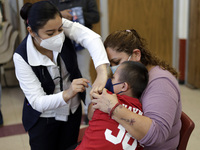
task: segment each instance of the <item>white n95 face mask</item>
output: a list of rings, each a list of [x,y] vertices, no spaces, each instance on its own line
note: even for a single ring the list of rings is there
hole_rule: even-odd
[[[47,39],[41,39],[40,37],[41,41],[40,46],[46,49],[51,50],[57,52],[61,52],[61,50],[63,45],[64,39],[65,41],[65,36],[63,30],[61,33],[55,36],[51,37]]]

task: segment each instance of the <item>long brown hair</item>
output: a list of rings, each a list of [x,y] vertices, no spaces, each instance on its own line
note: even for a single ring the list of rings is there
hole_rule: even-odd
[[[104,44],[105,48],[109,47],[112,48],[118,52],[124,52],[128,54],[129,55],[131,55],[134,49],[139,49],[141,52],[141,59],[140,61],[146,66],[148,65],[157,66],[157,65],[161,67],[162,69],[167,70],[173,74],[177,79],[178,75],[178,72],[172,67],[164,61],[160,59],[156,56],[151,53],[146,47],[146,40],[140,37],[138,33],[133,29],[129,29],[131,30],[122,30],[116,31],[112,33],[108,36],[104,42]]]

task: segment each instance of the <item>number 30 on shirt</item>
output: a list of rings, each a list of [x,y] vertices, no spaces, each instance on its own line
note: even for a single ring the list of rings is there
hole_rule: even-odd
[[[138,142],[137,144],[137,140],[132,137],[128,132],[126,134],[126,131],[124,127],[119,124],[118,128],[119,130],[118,134],[116,135],[118,136],[114,136],[113,137],[112,132],[110,129],[106,129],[105,134],[104,132],[106,140],[116,145],[117,144],[122,143],[122,148],[125,150],[135,150],[137,146]],[[128,143],[131,138],[133,138],[134,142],[131,145],[129,144]]]

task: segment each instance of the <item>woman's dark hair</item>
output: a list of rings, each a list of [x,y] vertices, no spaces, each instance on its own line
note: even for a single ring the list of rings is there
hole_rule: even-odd
[[[22,7],[20,11],[20,15],[25,21],[26,26],[30,26],[33,31],[37,33],[37,31],[45,25],[48,21],[48,20],[53,19],[58,15],[61,17],[62,17],[61,13],[59,11],[56,6],[54,6],[51,2],[47,1],[40,1],[33,4],[29,3],[25,3],[23,7]]]
[[[141,52],[141,60],[140,60],[145,66],[150,65],[155,66],[157,65],[161,67],[162,69],[167,70],[173,74],[177,79],[178,75],[178,74],[176,70],[164,61],[161,60],[156,56],[149,51],[146,47],[146,40],[140,37],[140,35],[133,29],[129,29],[131,30],[122,30],[116,31],[112,33],[108,36],[104,42],[104,44],[105,48],[109,47],[114,49],[115,51],[120,52],[124,52],[130,55],[132,54],[134,49],[139,49]]]
[[[132,96],[139,99],[140,98],[148,83],[149,78],[148,74],[148,70],[146,68],[142,63],[131,61],[125,61],[120,65],[119,80],[121,82],[127,82],[130,87],[132,92]]]

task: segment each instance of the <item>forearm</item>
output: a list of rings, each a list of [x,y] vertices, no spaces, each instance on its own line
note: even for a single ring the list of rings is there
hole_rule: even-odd
[[[102,93],[103,88],[105,87],[108,76],[107,71],[107,64],[103,64],[101,65],[96,68],[97,76],[93,84],[92,89],[90,93],[91,95],[94,91],[94,93]]]
[[[107,64],[103,64],[99,66],[96,68],[97,76],[97,78],[101,79],[103,81],[107,81],[108,76],[107,69]]]
[[[132,112],[126,108],[121,105],[117,106],[119,107],[116,107],[112,115],[112,118],[124,127],[135,139],[139,140],[143,138],[147,133],[150,128],[151,124],[152,124],[152,120],[150,118],[137,114],[133,112]]]

